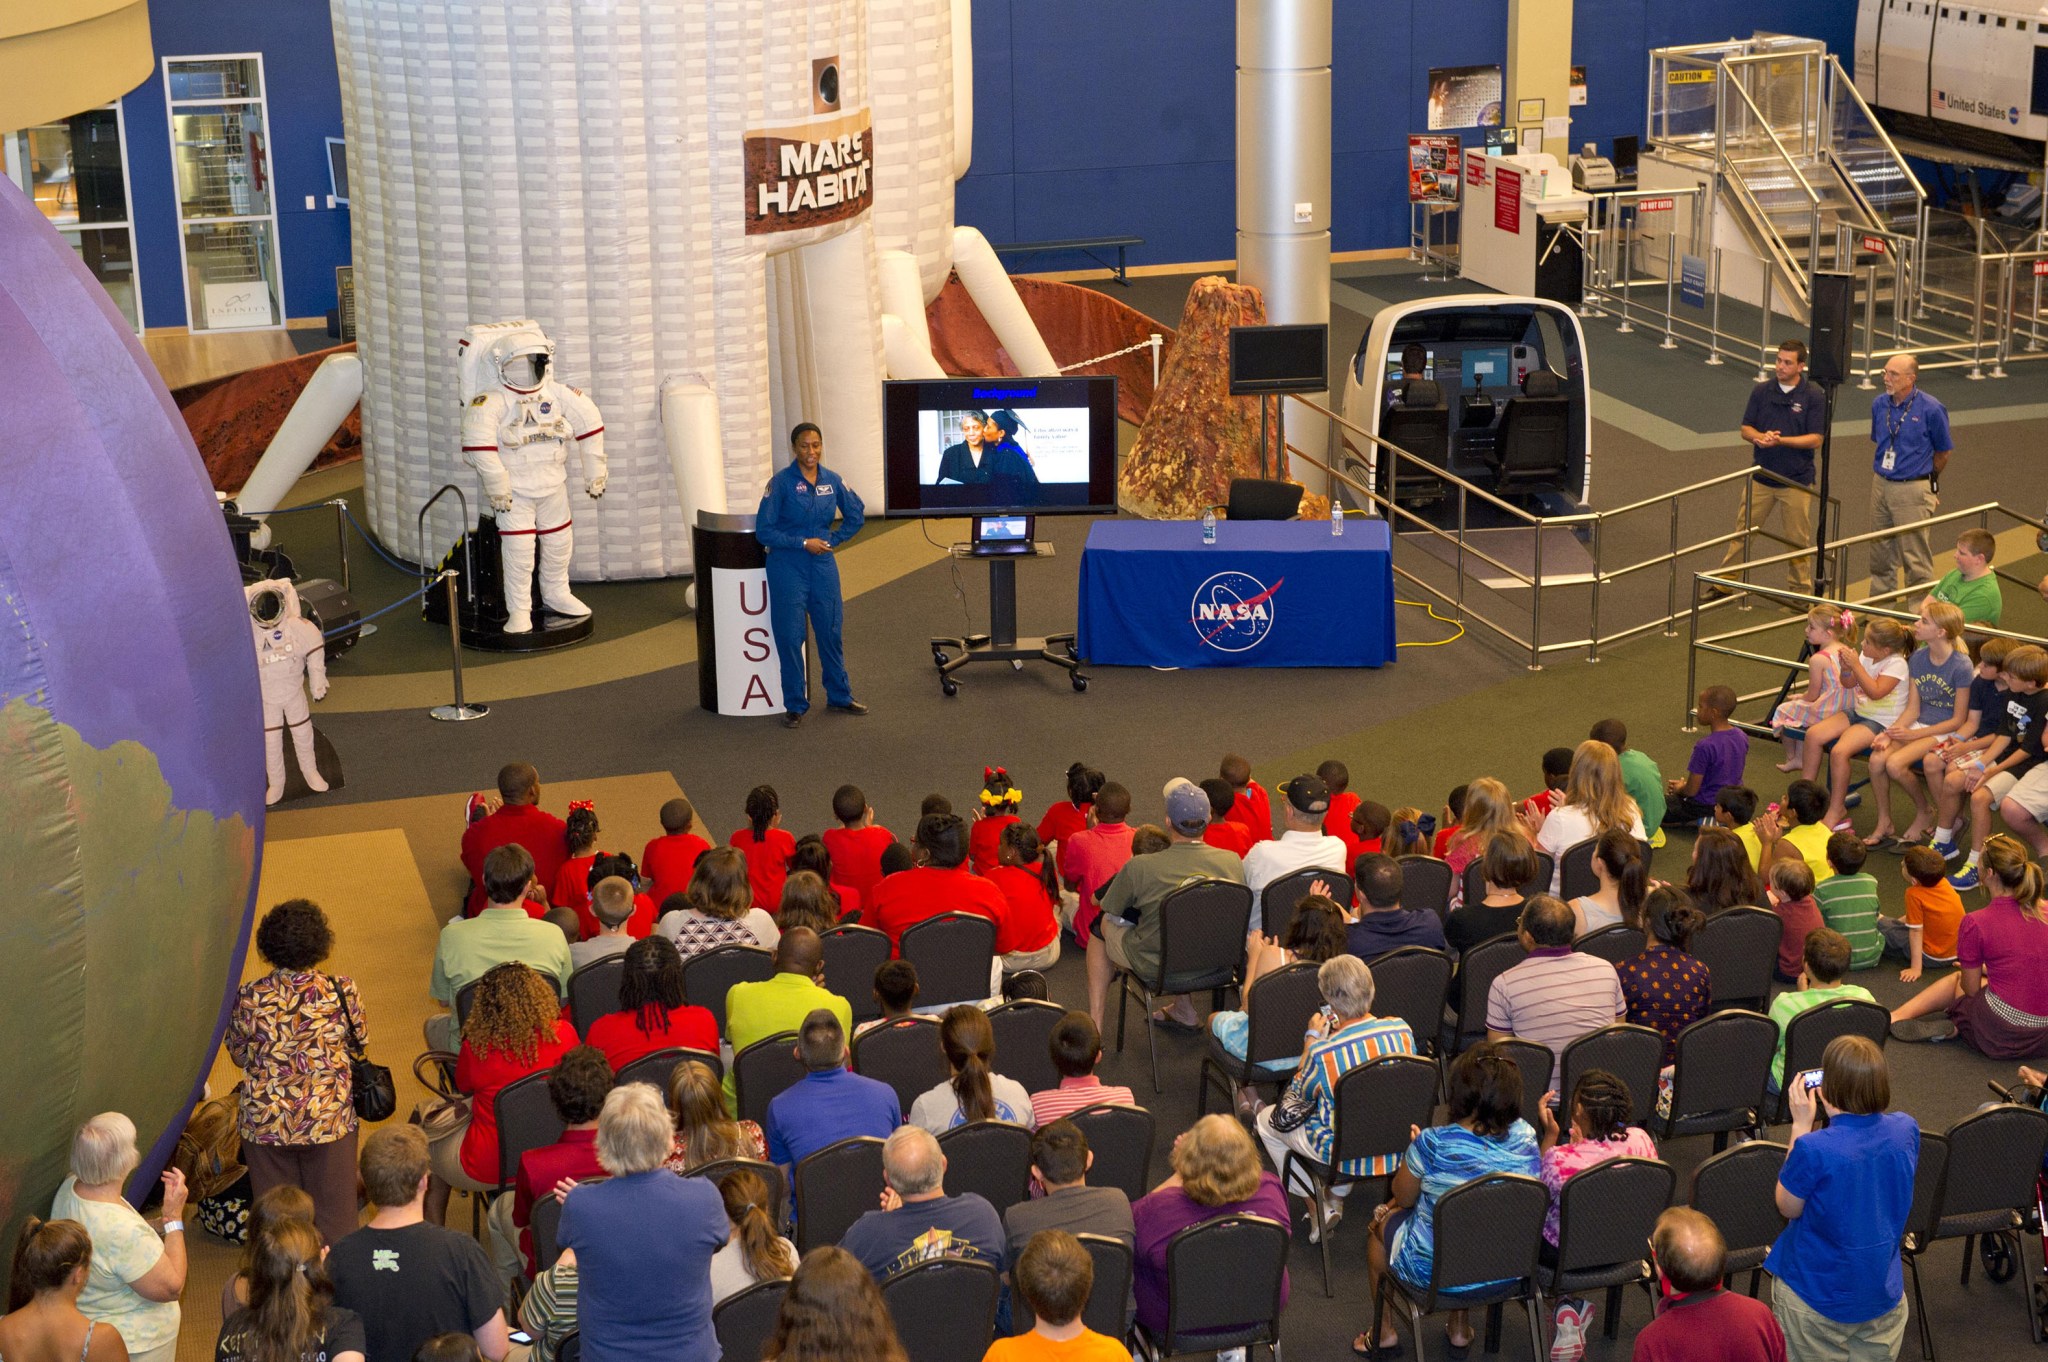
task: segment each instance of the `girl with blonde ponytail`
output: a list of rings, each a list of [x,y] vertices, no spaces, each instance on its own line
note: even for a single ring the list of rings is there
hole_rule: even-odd
[[[1576,748],[1563,796],[1546,816],[1531,814],[1531,832],[1539,849],[1551,855],[1554,861],[1551,894],[1560,894],[1563,851],[1576,844],[1612,831],[1623,831],[1640,841],[1649,840],[1639,808],[1626,791],[1616,750],[1605,742],[1589,739]]]
[[[1966,915],[1957,932],[1957,974],[1929,986],[1893,1013],[1892,1035],[1907,1041],[1959,1038],[1990,1058],[2026,1058],[2048,1048],[2048,916],[2043,913],[2044,874],[2018,839],[2001,833],[1986,840],[1981,861],[1982,879],[1992,898],[1988,906]]]
[[[215,1352],[216,1362],[362,1362],[366,1338],[361,1320],[351,1311],[332,1304],[333,1289],[324,1265],[326,1252],[317,1230],[307,1221],[292,1218],[274,1221],[259,1234],[249,1252],[249,1304],[223,1322]]]
[[[779,1233],[774,1217],[775,1206],[769,1186],[760,1175],[742,1168],[720,1178],[718,1184],[732,1233],[726,1246],[714,1254],[709,1265],[713,1307],[727,1298],[762,1281],[786,1280],[793,1275],[800,1259],[793,1243]]]

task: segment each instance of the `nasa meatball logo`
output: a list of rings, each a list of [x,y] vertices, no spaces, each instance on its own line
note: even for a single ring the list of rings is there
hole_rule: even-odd
[[[1191,623],[1204,644],[1222,651],[1234,653],[1248,651],[1264,641],[1274,625],[1276,595],[1285,578],[1276,580],[1270,588],[1245,572],[1227,571],[1212,575],[1196,588],[1191,603]]]

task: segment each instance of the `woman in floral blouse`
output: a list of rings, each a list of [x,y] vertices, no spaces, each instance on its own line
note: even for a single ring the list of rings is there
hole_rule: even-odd
[[[249,1168],[253,1197],[283,1184],[300,1187],[314,1200],[316,1226],[330,1245],[357,1228],[357,1118],[353,1105],[346,1007],[358,1038],[367,1045],[367,1020],[353,980],[317,971],[333,946],[333,933],[320,906],[307,899],[292,899],[272,907],[257,929],[255,946],[272,971],[242,986],[224,1038],[230,1058],[247,1074],[240,1087],[239,1120],[243,1162]]]

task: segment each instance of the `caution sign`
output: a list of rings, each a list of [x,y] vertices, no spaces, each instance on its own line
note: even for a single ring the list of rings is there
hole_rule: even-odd
[[[1667,72],[1666,80],[1668,85],[1707,84],[1716,81],[1716,71],[1712,69],[1672,69]]]

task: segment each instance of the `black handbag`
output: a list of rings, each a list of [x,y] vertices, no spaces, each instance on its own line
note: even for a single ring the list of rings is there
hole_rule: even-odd
[[[334,990],[347,1033],[354,1110],[362,1120],[374,1122],[384,1121],[394,1115],[397,1107],[397,1096],[391,1070],[370,1060],[366,1053],[344,995],[331,975],[326,977]]]

